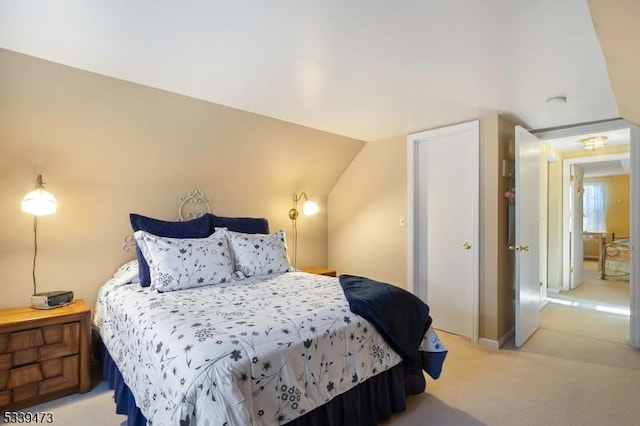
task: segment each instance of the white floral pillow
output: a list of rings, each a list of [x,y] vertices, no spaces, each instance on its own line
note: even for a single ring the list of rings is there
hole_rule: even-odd
[[[227,239],[224,235],[214,235],[204,238],[175,238],[161,237],[142,231],[136,231],[134,235],[144,257],[149,265],[152,289],[164,292],[192,288],[212,284],[227,282],[232,279],[234,270]]]
[[[127,262],[118,268],[111,278],[108,282],[112,285],[118,286],[126,284],[139,283],[138,260],[134,259]]]
[[[247,277],[276,273],[289,272],[291,268],[287,252],[285,232],[281,230],[272,234],[249,234],[236,232],[221,228],[216,228],[214,235],[218,234],[227,236],[235,265],[236,270],[240,271]]]
[[[133,277],[134,273],[138,273],[138,262],[137,257],[133,259],[128,261],[118,268],[113,275],[113,278],[131,277],[131,283],[139,283],[139,278]]]

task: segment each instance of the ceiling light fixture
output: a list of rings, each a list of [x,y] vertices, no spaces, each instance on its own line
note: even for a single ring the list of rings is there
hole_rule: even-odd
[[[581,140],[582,149],[589,150],[593,151],[606,146],[608,138],[607,136],[595,136],[582,139]]]

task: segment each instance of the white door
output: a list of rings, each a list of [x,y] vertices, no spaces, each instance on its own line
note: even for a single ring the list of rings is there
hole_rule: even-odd
[[[540,174],[540,144],[538,139],[520,126],[516,126],[515,145],[516,150],[515,167],[515,185],[516,189],[515,204],[515,231],[516,269],[516,297],[515,308],[516,314],[515,341],[516,347],[521,347],[537,329],[540,323],[540,267],[539,263],[540,249]]]
[[[414,195],[412,236],[416,262],[411,281],[414,292],[430,306],[435,328],[477,340],[478,272],[479,182],[479,122],[475,121],[409,135],[409,153],[416,157],[411,163],[417,170],[410,170],[410,176],[416,176],[411,189]]]
[[[570,228],[571,232],[570,241],[570,288],[574,289],[583,282],[583,264],[584,252],[583,229],[583,204],[584,182],[584,168],[574,164],[571,165],[570,204]]]

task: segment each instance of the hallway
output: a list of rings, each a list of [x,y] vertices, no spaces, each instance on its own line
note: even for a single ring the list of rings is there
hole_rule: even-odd
[[[594,260],[584,260],[584,282],[574,290],[548,296],[549,303],[541,312],[541,327],[521,350],[568,359],[605,365],[626,365],[640,368],[640,359],[638,352],[629,347],[630,320],[629,311],[629,282],[604,280],[599,279],[598,261]]]
[[[621,281],[603,280],[599,278],[600,274],[597,260],[586,260],[583,262],[584,268],[583,274],[584,282],[575,289],[568,291],[562,291],[557,295],[550,295],[550,299],[557,299],[571,301],[589,306],[598,306],[609,307],[615,310],[623,310],[628,313],[629,307],[630,293],[629,281]]]

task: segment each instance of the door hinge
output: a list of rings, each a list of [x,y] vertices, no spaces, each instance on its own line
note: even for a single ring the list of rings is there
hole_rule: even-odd
[[[570,267],[570,273],[574,273],[574,268],[572,267]]]
[[[570,177],[570,182],[573,182],[575,178],[575,175],[571,174]]]

